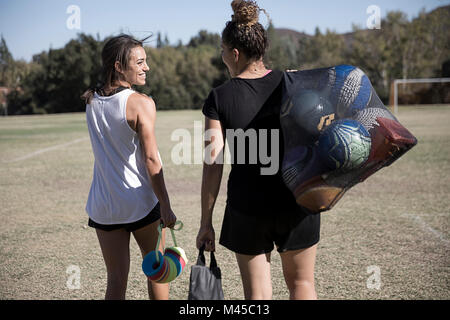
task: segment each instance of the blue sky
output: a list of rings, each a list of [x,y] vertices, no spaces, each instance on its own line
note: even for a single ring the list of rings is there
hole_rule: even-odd
[[[131,0],[127,1],[105,0],[0,0],[0,31],[15,59],[31,60],[32,55],[48,49],[62,47],[71,39],[76,37],[77,33],[82,32],[93,35],[99,34],[101,38],[122,32],[131,33],[137,37],[144,36],[160,31],[163,35],[167,34],[170,42],[174,44],[180,40],[185,43],[202,28],[212,32],[220,33],[232,13],[229,0]],[[439,6],[450,4],[450,0],[277,0],[258,0],[259,6],[267,10],[276,27],[290,28],[312,34],[317,25],[323,32],[327,29],[342,33],[351,31],[354,23],[364,28],[370,15],[366,13],[367,6],[376,5],[380,8],[381,17],[385,16],[387,11],[400,10],[406,13],[410,19],[416,16],[423,7],[427,12]],[[71,15],[65,11],[71,4],[80,8],[80,29],[69,29],[66,23]]]

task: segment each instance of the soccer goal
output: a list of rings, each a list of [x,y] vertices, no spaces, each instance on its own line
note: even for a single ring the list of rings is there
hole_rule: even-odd
[[[416,90],[415,95],[426,95],[430,91],[431,91],[430,87],[426,88],[426,84],[440,83],[444,84],[445,83],[450,83],[450,78],[422,78],[420,79],[396,79],[392,82],[391,87],[391,96],[390,103],[393,107],[393,111],[396,116],[398,113],[399,91],[399,85],[403,85],[404,88],[406,85],[415,84],[424,84]],[[450,90],[449,89],[441,88],[443,95],[449,96],[448,93]],[[448,103],[446,100],[446,96],[442,98],[442,103]],[[414,97],[410,98],[414,100]]]

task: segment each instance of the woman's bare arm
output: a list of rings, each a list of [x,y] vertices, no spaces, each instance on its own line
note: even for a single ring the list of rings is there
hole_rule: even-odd
[[[145,162],[151,181],[153,189],[160,203],[161,209],[161,218],[162,222],[165,227],[172,227],[176,221],[176,217],[171,208],[170,201],[165,184],[162,165],[159,156],[155,133],[156,107],[152,98],[139,94],[134,94],[129,97],[128,105],[131,109],[130,113],[135,113],[136,117],[135,127],[140,139],[141,146],[144,154]]]
[[[205,159],[203,167],[201,194],[201,219],[199,232],[197,238],[197,247],[199,248],[203,245],[205,245],[205,251],[215,251],[215,236],[212,221],[213,211],[220,187],[223,170],[224,138],[222,128],[220,121],[211,119],[205,117]]]

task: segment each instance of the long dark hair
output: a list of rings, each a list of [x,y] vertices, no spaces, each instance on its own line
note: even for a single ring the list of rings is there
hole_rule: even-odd
[[[268,46],[268,40],[267,33],[264,27],[258,22],[259,18],[259,12],[262,11],[267,15],[266,11],[264,9],[260,9],[256,2],[252,0],[233,0],[231,4],[234,13],[232,16],[232,20],[227,22],[222,34],[222,41],[226,44],[241,51],[251,60],[257,60],[263,57]]]
[[[83,99],[89,104],[95,92],[97,92],[104,87],[111,87],[115,81],[119,80],[120,74],[116,71],[115,64],[117,60],[120,64],[122,70],[127,70],[131,51],[134,47],[143,47],[143,43],[150,37],[147,37],[142,40],[138,40],[129,35],[123,34],[110,38],[105,44],[102,51],[102,67],[101,80],[95,86],[88,89],[81,97]]]

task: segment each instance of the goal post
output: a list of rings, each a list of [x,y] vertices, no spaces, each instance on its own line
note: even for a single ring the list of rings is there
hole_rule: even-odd
[[[450,82],[450,78],[422,78],[418,79],[395,79],[392,84],[393,96],[393,110],[395,115],[399,114],[398,113],[398,85],[400,84],[421,83],[446,83]]]

